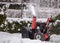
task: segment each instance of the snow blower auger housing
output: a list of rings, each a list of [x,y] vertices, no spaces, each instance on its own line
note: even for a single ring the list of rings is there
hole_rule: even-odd
[[[50,37],[48,31],[49,33],[49,29],[47,29],[47,25],[46,27],[47,23],[37,23],[37,29],[35,35],[34,34],[35,39],[38,39],[44,41],[49,41]]]

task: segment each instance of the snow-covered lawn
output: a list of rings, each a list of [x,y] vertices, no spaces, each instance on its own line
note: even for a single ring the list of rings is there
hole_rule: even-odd
[[[0,32],[0,43],[20,43],[21,41],[21,34],[18,33],[12,34],[5,32]]]
[[[60,39],[60,35],[53,35],[51,36],[51,40],[50,41],[46,41],[36,40],[32,40],[28,38],[25,38],[23,39],[20,33],[16,33],[12,34],[5,32],[0,32],[0,43],[54,43],[59,42],[60,43],[59,40],[60,42],[59,37]],[[53,41],[55,40],[56,42]],[[56,38],[57,39],[55,39],[55,38]]]

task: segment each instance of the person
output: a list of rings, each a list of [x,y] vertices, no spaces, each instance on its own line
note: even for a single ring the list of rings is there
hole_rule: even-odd
[[[34,35],[36,32],[36,16],[33,16],[32,22],[31,27],[32,25],[32,35],[33,33],[32,39],[34,39]]]

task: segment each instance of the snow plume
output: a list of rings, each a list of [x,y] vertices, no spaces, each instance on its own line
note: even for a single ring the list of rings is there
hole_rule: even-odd
[[[36,15],[35,7],[31,4],[29,6],[30,11],[32,12],[33,16],[37,16]]]

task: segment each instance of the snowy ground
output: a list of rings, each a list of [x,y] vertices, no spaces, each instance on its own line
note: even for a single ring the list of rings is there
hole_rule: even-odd
[[[60,35],[52,35],[50,41],[46,41],[36,40],[32,40],[28,38],[21,39],[23,38],[20,37],[22,37],[20,33],[16,33],[12,34],[5,32],[0,32],[0,43],[60,43],[59,41],[60,41],[59,37],[60,39]]]

